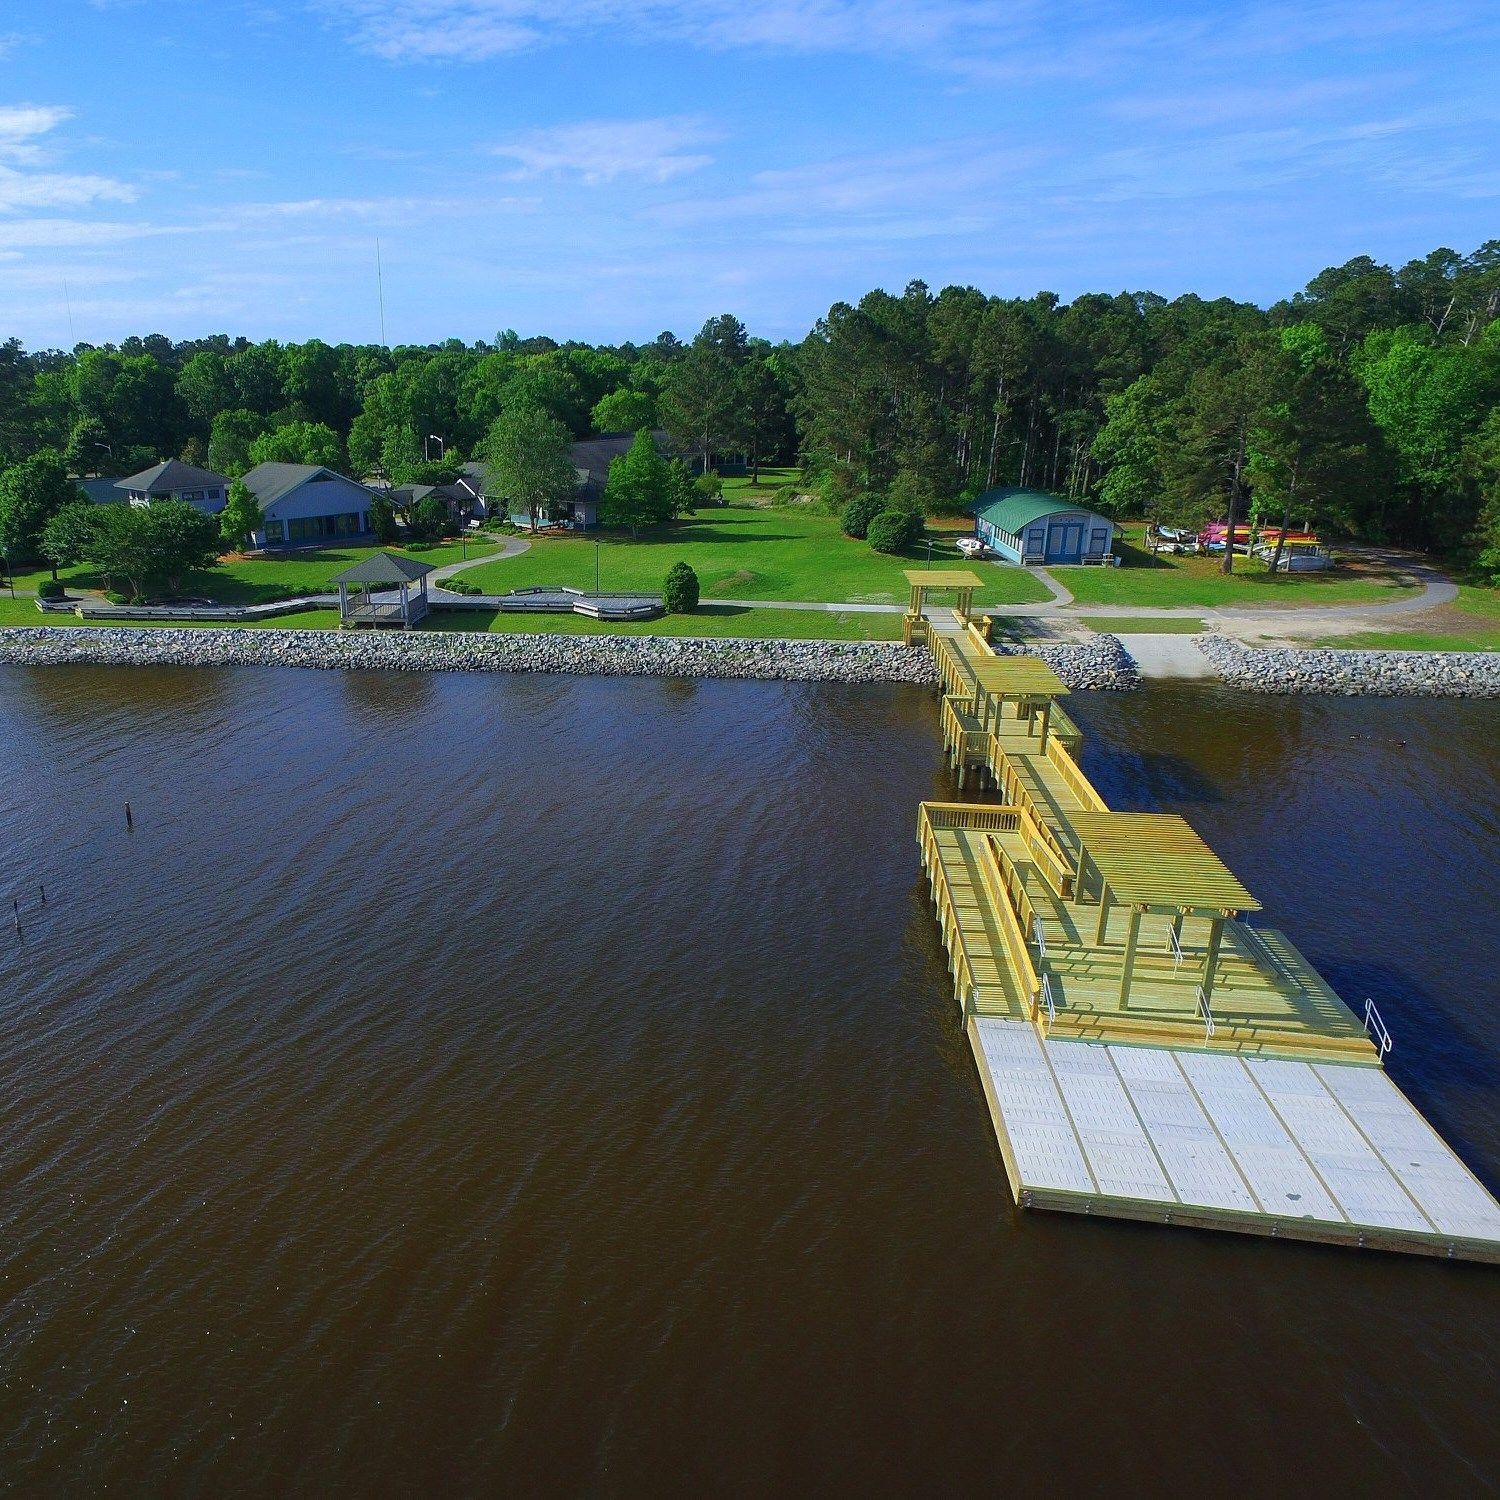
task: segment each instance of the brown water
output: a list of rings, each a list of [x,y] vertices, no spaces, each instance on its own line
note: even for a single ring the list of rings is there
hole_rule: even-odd
[[[20,896],[24,931],[0,969],[0,1475],[16,1492],[522,1494],[1284,1493],[1472,1494],[1496,1483],[1500,1274],[1492,1269],[1014,1211],[926,902],[913,837],[917,799],[946,794],[933,697],[915,690],[629,680],[80,669],[0,672],[0,894]],[[1200,687],[1075,701],[1091,737],[1087,765],[1113,802],[1186,811],[1350,1000],[1376,995],[1397,1038],[1392,1072],[1492,1187],[1500,1176],[1500,1017],[1496,982],[1500,809],[1496,706],[1263,700]]]

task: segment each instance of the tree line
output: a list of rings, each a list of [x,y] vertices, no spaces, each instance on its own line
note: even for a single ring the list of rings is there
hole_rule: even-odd
[[[649,343],[594,346],[502,333],[494,341],[401,347],[145,336],[110,346],[26,352],[15,339],[0,346],[0,469],[50,452],[70,475],[126,474],[173,455],[235,477],[266,459],[319,463],[396,485],[449,479],[462,459],[500,453],[524,412],[545,415],[549,438],[665,429],[675,451],[704,471],[723,459],[801,464],[801,487],[842,510],[856,496],[878,496],[887,512],[950,512],[1001,483],[1046,489],[1106,511],[1186,524],[1252,510],[1346,535],[1469,555],[1500,575],[1500,240],[1467,254],[1441,249],[1395,270],[1364,256],[1327,270],[1275,306],[1142,292],[1000,299],[970,287],[881,291],[832,307],[799,344],[757,339],[731,314],[710,319],[689,342],[665,332]],[[634,513],[646,520],[686,504],[680,479],[636,482]],[[5,474],[0,474],[0,543],[34,544],[38,529],[9,523]]]

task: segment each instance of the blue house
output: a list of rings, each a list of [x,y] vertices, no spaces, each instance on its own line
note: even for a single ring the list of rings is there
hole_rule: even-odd
[[[1004,486],[983,493],[973,507],[978,538],[1000,556],[1019,564],[1074,564],[1103,560],[1111,554],[1115,527],[1110,519],[1042,491]]]
[[[335,544],[367,540],[372,530],[370,507],[374,491],[323,466],[265,461],[243,475],[243,482],[262,507],[263,526],[251,536],[253,545],[260,548]]]

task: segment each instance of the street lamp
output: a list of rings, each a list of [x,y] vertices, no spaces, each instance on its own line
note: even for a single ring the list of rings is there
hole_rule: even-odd
[[[440,447],[439,458],[440,463],[445,455],[446,447],[445,440],[435,434],[429,434],[424,440],[424,461],[429,461],[429,455],[428,444],[434,441],[438,442]]]

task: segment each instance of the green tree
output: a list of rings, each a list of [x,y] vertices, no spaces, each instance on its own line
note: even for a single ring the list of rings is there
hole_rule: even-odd
[[[147,522],[146,543],[150,560],[150,576],[153,581],[163,583],[170,592],[181,592],[187,573],[215,566],[221,546],[217,516],[207,514],[190,503],[168,500],[155,502],[143,508],[133,508]]]
[[[750,358],[739,368],[736,375],[735,410],[737,421],[735,439],[743,449],[750,470],[751,484],[758,486],[761,466],[766,456],[776,448],[786,433],[788,412],[787,393],[772,360],[767,358]]]
[[[883,510],[870,520],[867,531],[867,538],[873,550],[887,554],[898,554],[910,549],[921,535],[922,525],[918,516],[908,510]]]
[[[607,525],[629,528],[634,536],[642,528],[662,525],[675,515],[674,481],[669,464],[660,454],[650,433],[644,427],[636,435],[629,450],[611,461],[601,507],[601,518]]]
[[[44,449],[12,465],[0,473],[0,550],[12,559],[26,560],[39,557],[42,532],[49,518],[65,506],[82,498],[78,486],[69,478],[61,456],[54,450]]]
[[[593,408],[591,416],[592,428],[598,432],[633,432],[652,427],[656,421],[655,402],[649,394],[625,386],[602,397]]]
[[[325,424],[303,421],[283,425],[258,437],[251,443],[249,453],[252,464],[275,462],[316,465],[336,470],[342,466],[342,445],[336,433]]]
[[[866,539],[869,523],[886,507],[883,498],[869,491],[861,491],[853,496],[845,505],[841,513],[841,526],[846,535],[856,539]]]
[[[95,529],[96,518],[100,508],[81,497],[64,504],[49,517],[43,528],[38,549],[50,565],[55,580],[59,568],[74,565],[87,557]]]
[[[253,534],[264,527],[263,510],[253,492],[239,479],[235,479],[229,488],[227,503],[218,516],[221,540],[232,550],[243,552],[251,546]]]
[[[246,473],[257,461],[251,457],[252,445],[265,433],[265,420],[254,412],[241,408],[234,408],[218,412],[212,420],[208,451],[209,468],[234,479]]]
[[[411,511],[408,523],[409,530],[414,539],[422,541],[436,541],[442,537],[450,521],[447,508],[442,500],[434,495],[428,495],[416,503]]]
[[[481,457],[487,466],[493,492],[510,506],[528,514],[532,531],[537,530],[541,517],[574,496],[578,479],[571,457],[571,439],[567,428],[551,414],[537,407],[523,406],[500,414],[483,441]]]
[[[371,499],[370,512],[371,526],[377,541],[384,545],[393,545],[399,540],[399,530],[393,505],[386,497],[377,495]]]
[[[697,609],[700,598],[700,581],[694,569],[684,561],[678,561],[669,570],[663,583],[663,602],[666,612],[672,614],[692,613]]]
[[[702,471],[711,468],[713,452],[733,442],[742,424],[737,370],[744,357],[747,341],[743,325],[727,314],[707,321],[685,355],[672,365],[661,401],[661,414],[670,435],[680,447],[698,452]]]

